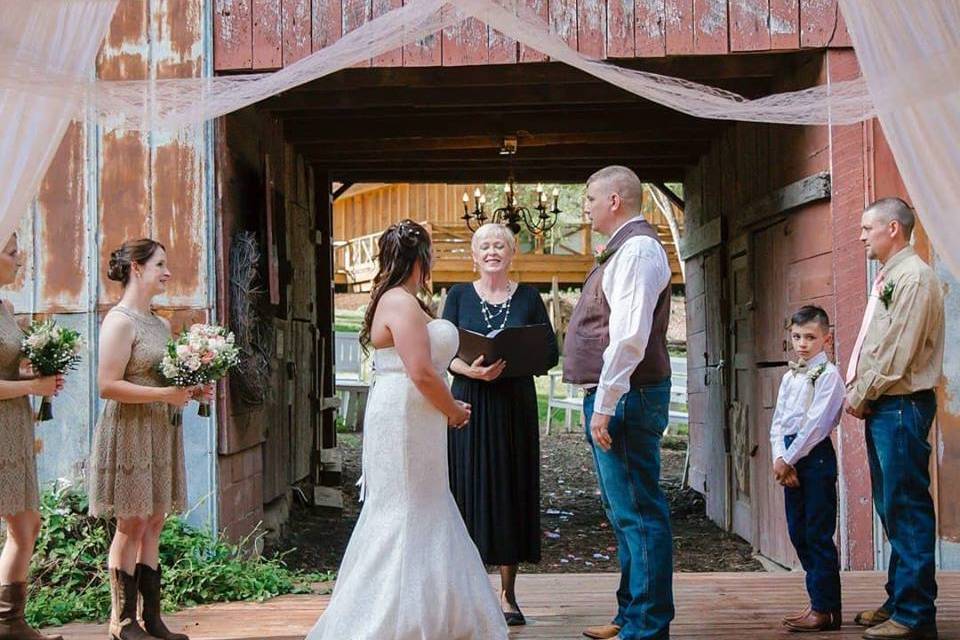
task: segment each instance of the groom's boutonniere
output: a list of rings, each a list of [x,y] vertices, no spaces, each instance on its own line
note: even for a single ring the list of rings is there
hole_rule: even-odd
[[[601,265],[607,261],[612,255],[615,251],[608,251],[605,245],[602,244],[595,247],[595,258],[597,263]]]
[[[889,309],[892,299],[894,291],[894,282],[887,282],[882,288],[880,292],[879,297],[880,301],[884,304],[885,309]]]
[[[822,363],[822,364],[807,372],[806,376],[809,380],[811,384],[815,386],[817,379],[823,374],[827,367],[826,363]]]

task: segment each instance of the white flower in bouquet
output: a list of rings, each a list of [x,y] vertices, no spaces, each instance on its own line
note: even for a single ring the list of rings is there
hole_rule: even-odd
[[[168,343],[167,353],[160,366],[160,370],[164,377],[176,386],[192,386],[209,384],[223,378],[239,360],[239,350],[234,345],[233,334],[224,328],[215,325],[195,324]],[[209,415],[207,406],[201,403],[201,415]]]
[[[34,321],[26,330],[22,345],[23,354],[37,374],[41,376],[50,376],[63,374],[75,368],[79,362],[84,345],[79,333],[75,330],[61,327],[52,320]],[[53,419],[51,399],[44,397],[38,412],[38,421]]]

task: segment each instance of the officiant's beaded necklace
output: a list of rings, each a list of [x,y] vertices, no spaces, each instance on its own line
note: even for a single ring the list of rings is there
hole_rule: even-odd
[[[477,293],[480,300],[481,312],[487,327],[489,331],[499,330],[504,328],[507,322],[509,315],[512,298],[515,291],[515,285],[511,283],[507,299],[501,303],[488,303],[477,289]],[[493,325],[502,312],[503,316],[499,328]]]

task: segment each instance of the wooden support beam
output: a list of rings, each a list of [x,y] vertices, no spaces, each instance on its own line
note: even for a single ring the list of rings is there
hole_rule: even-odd
[[[694,163],[707,146],[701,143],[678,142],[670,145],[664,145],[658,148],[648,144],[624,144],[612,148],[605,144],[581,145],[555,145],[521,149],[515,157],[515,161],[551,161],[556,159],[601,161],[615,156],[644,164],[653,161],[673,164]],[[505,160],[496,147],[479,149],[401,150],[377,150],[358,152],[347,145],[338,148],[313,146],[309,149],[300,149],[305,158],[315,164],[362,163],[380,164],[389,162],[414,164],[421,162],[464,164],[495,161],[503,164]]]
[[[587,114],[583,117],[576,112],[539,114],[535,112],[506,116],[495,112],[475,114],[468,118],[457,115],[430,117],[410,116],[401,112],[394,116],[373,118],[349,117],[302,120],[284,120],[283,126],[286,139],[293,143],[344,142],[371,139],[425,138],[477,135],[504,135],[522,131],[532,135],[571,133],[591,133],[644,132],[649,135],[658,135],[663,139],[684,139],[690,137],[711,137],[726,127],[724,123],[699,119],[675,112],[665,112],[654,117],[633,110],[612,108],[601,114]]]
[[[356,139],[332,145],[328,142],[302,143],[297,144],[298,151],[306,155],[318,155],[359,156],[363,154],[431,152],[435,151],[490,150],[499,150],[503,137],[497,134],[479,134],[475,135],[457,135],[430,137],[400,137],[384,139]],[[679,140],[681,144],[697,145],[699,149],[709,146],[712,136],[707,132],[698,134],[680,129],[666,129],[657,131],[538,133],[523,132],[518,136],[520,152],[525,154],[532,149],[543,147],[560,148],[567,145],[644,145],[661,148],[667,144],[672,145]]]
[[[331,200],[335,202],[339,197],[351,187],[355,183],[347,181],[342,183],[331,195]]]
[[[654,187],[660,191],[671,203],[682,211],[684,210],[685,206],[684,201],[673,191],[662,182],[658,182],[656,183],[651,183]]]
[[[786,213],[790,210],[804,205],[831,197],[831,177],[829,172],[819,172],[774,191],[750,203],[741,209],[735,219],[735,224],[741,228],[753,226]]]
[[[424,169],[416,167],[401,167],[361,170],[347,170],[330,169],[330,175],[336,180],[351,180],[355,182],[396,182],[425,183],[502,182],[509,170],[507,166],[502,165],[498,167],[443,169]],[[601,166],[595,163],[587,166],[532,168],[523,167],[514,170],[514,176],[517,181],[530,183],[539,182],[582,183]],[[681,181],[687,169],[682,166],[634,167],[641,180]]]
[[[722,240],[722,222],[720,217],[717,217],[700,227],[691,230],[687,230],[682,240],[679,253],[682,260],[686,261],[720,244]]]

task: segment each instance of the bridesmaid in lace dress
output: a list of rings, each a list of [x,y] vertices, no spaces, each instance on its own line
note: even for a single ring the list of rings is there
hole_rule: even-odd
[[[26,582],[29,565],[41,524],[39,506],[34,422],[28,395],[53,396],[63,387],[62,375],[25,379],[20,375],[22,331],[14,319],[12,303],[4,299],[0,305],[0,513],[6,525],[7,535],[0,558],[0,640],[54,640],[35,631],[24,620],[27,587]],[[15,234],[7,243],[0,255],[0,287],[13,284],[22,264]]]
[[[129,240],[111,254],[108,277],[123,284],[122,300],[105,316],[100,332],[98,382],[101,397],[107,400],[96,428],[91,456],[90,510],[93,515],[117,518],[117,527],[108,558],[112,599],[110,633],[113,640],[188,640],[186,635],[171,632],[160,619],[161,581],[159,562],[159,537],[167,514],[186,509],[186,479],[182,429],[172,424],[170,412],[181,410],[191,397],[210,397],[211,390],[167,386],[158,370],[171,334],[169,323],[152,312],[152,298],[164,292],[170,276],[164,246],[151,239]],[[142,601],[143,628],[137,621],[138,598]]]

